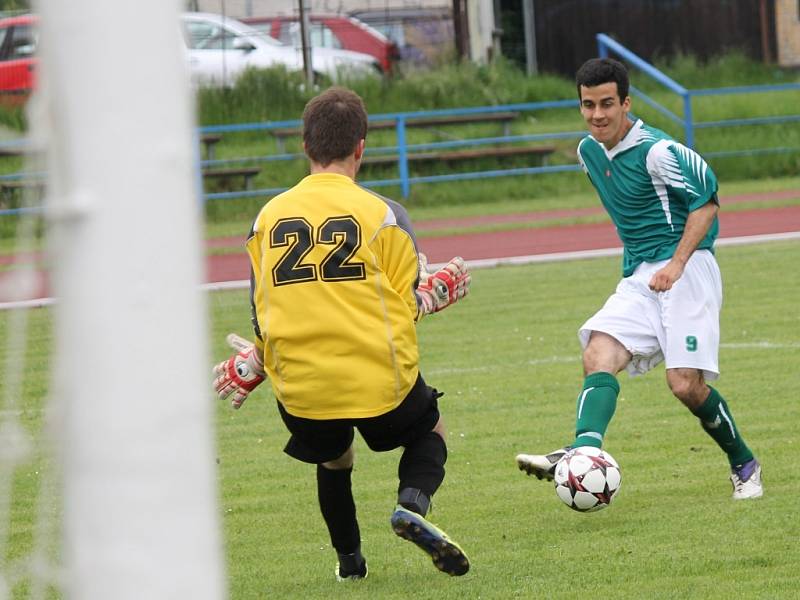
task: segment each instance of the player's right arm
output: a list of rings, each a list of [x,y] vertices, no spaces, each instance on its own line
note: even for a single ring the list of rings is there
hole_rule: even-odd
[[[231,332],[226,339],[227,343],[236,351],[230,358],[217,364],[213,370],[215,377],[213,387],[221,399],[230,398],[233,408],[239,409],[248,396],[266,378],[262,357],[262,352],[257,349],[254,344]]]
[[[260,238],[255,223],[248,236],[247,245],[248,254],[251,262],[251,284],[250,288],[251,318],[255,335],[255,344],[233,333],[228,334],[226,341],[236,352],[226,360],[219,363],[213,368],[214,379],[213,388],[221,399],[229,398],[234,409],[239,409],[251,392],[267,378],[264,368],[264,346],[259,325],[257,306],[262,298],[258,285],[260,281]]]

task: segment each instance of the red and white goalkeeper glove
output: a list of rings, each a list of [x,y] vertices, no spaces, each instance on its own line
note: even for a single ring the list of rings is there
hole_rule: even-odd
[[[471,281],[471,276],[465,263],[461,257],[454,257],[441,269],[431,274],[424,271],[422,265],[426,266],[424,254],[420,259],[420,282],[416,291],[417,295],[420,300],[420,313],[427,314],[440,311],[461,299],[468,294]]]
[[[227,342],[237,353],[214,367],[213,372],[215,376],[213,386],[220,399],[224,399],[232,395],[231,402],[233,408],[238,409],[244,402],[248,396],[266,377],[262,360],[254,344],[231,332],[226,338]]]

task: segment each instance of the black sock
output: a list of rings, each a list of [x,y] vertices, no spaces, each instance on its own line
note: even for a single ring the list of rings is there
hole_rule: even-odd
[[[339,564],[339,577],[348,577],[354,575],[361,577],[365,577],[367,574],[366,560],[361,553],[359,546],[352,554],[345,554],[337,553]]]
[[[317,482],[319,503],[322,514],[328,528],[332,544],[338,554],[353,554],[360,547],[360,533],[356,516],[356,509],[352,493],[351,480],[352,469],[332,470],[317,464]]]
[[[399,483],[398,494],[398,503],[424,516],[427,511],[430,499],[442,483],[445,473],[444,467],[447,457],[447,450],[445,442],[440,435],[431,431],[406,447],[401,458],[398,468]],[[415,492],[404,491],[408,489],[423,493],[423,496],[414,498]]]

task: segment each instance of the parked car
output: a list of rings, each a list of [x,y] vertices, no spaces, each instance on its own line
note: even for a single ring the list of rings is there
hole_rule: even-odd
[[[22,15],[9,18],[0,19],[0,99],[7,103],[16,103],[23,102],[35,87],[36,71],[38,60],[35,55],[38,39],[36,28],[38,20],[35,15]]]
[[[349,15],[381,32],[398,47],[401,61],[405,64],[423,67],[435,65],[452,57],[454,50],[454,29],[451,8],[446,7],[416,8],[394,8],[350,11]]]
[[[311,14],[310,19],[311,24],[310,35],[310,42],[313,47],[350,50],[371,55],[378,61],[384,73],[391,73],[394,65],[400,56],[397,45],[386,37],[383,33],[352,17],[337,15]],[[303,44],[298,16],[276,16],[274,17],[243,17],[241,21],[267,34],[283,43],[297,48]]]
[[[265,67],[283,65],[292,70],[303,70],[302,50],[282,43],[270,36],[234,19],[211,13],[185,13],[181,16],[191,76],[196,83],[215,85],[232,85],[247,67]],[[315,47],[312,51],[312,66],[315,74],[328,76],[334,81],[346,75],[362,76],[369,73],[380,73],[381,69],[376,59],[366,54],[338,49]]]
[[[267,67],[281,64],[292,70],[303,70],[302,51],[285,44],[236,20],[209,13],[184,13],[181,21],[190,71],[193,81],[206,84],[231,85],[247,67]],[[9,103],[23,103],[36,86],[38,31],[38,16],[29,14],[0,19],[0,100]],[[312,63],[315,73],[325,75],[335,80],[343,74],[379,73],[381,69],[377,59],[369,55],[341,49],[313,48]]]

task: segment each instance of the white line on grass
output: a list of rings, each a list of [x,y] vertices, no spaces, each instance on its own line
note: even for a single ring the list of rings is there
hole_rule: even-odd
[[[523,363],[498,365],[480,365],[469,367],[454,367],[426,370],[426,375],[449,375],[493,371],[503,367],[515,369],[524,366],[534,366],[552,364],[568,364],[580,361],[580,356],[578,352],[573,356],[555,356],[527,361]],[[769,350],[792,349],[800,349],[800,342],[777,343],[765,341],[737,343],[720,343],[721,348],[738,350],[742,349],[749,350],[758,349]]]
[[[0,310],[27,308],[37,308],[49,306],[55,303],[55,299],[51,297],[41,298],[19,301],[0,303]]]
[[[521,265],[617,256],[622,254],[622,247],[554,253],[495,258],[468,260],[467,264],[471,269],[490,268],[507,265]],[[723,238],[719,239],[714,243],[718,246],[731,246],[751,244],[773,241],[782,241],[800,239],[800,231],[794,232]],[[203,289],[207,291],[248,288],[250,284],[249,279],[231,282],[209,283],[204,285]],[[429,264],[429,267],[433,270],[443,267],[445,263]]]
[[[726,343],[721,343],[719,347],[730,349],[765,349],[769,350],[778,349],[796,349],[800,348],[800,342],[776,343],[765,341],[760,341],[758,342]]]
[[[586,259],[593,258],[617,256],[623,252],[621,247],[600,249],[495,258],[470,260],[466,262],[471,269],[490,268],[506,265],[521,265]],[[792,232],[723,238],[717,239],[715,243],[719,246],[731,246],[752,244],[775,241],[795,240],[800,239],[800,231]],[[37,299],[8,302],[0,302],[0,310],[23,308],[37,308],[54,304],[54,298],[39,298]],[[215,291],[241,289],[249,288],[250,283],[249,279],[233,281],[208,283],[200,285],[203,291]],[[444,263],[428,265],[433,269],[444,267]]]
[[[533,366],[551,364],[565,364],[577,362],[581,359],[577,354],[574,356],[556,356],[540,359],[533,359],[522,363],[497,365],[480,365],[472,367],[456,367],[425,370],[426,375],[447,375],[479,372],[494,371],[500,368],[508,368],[515,369],[525,366]]]

